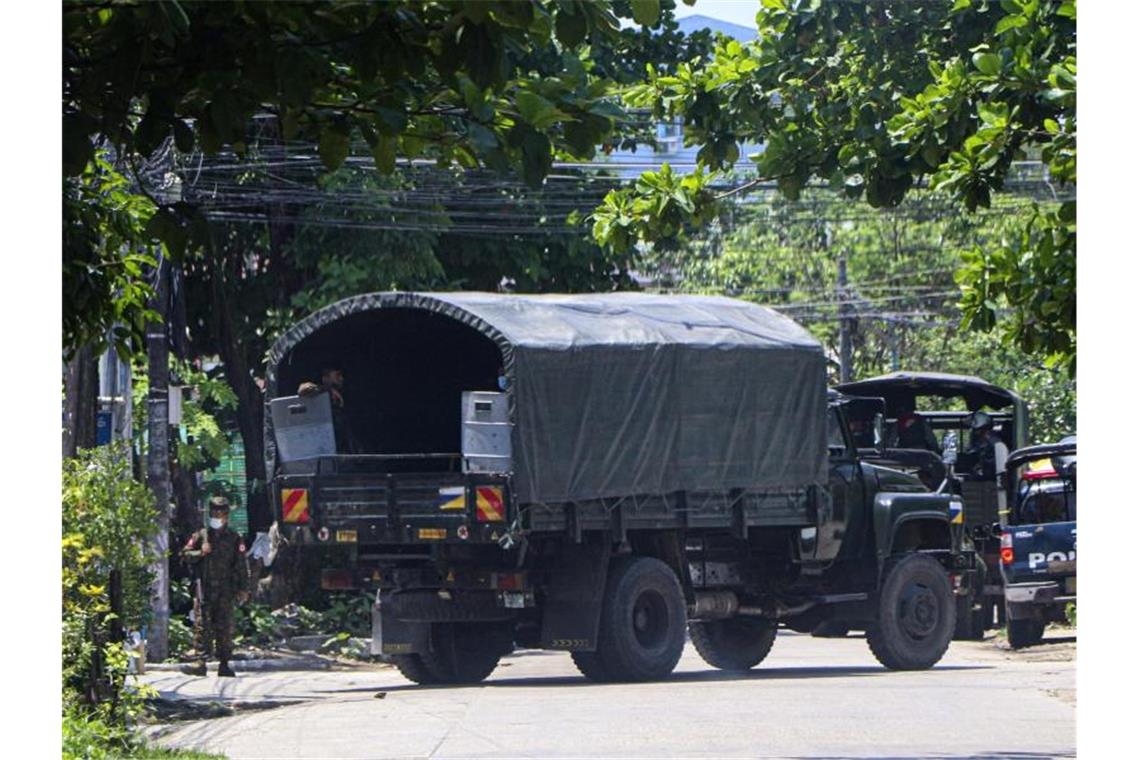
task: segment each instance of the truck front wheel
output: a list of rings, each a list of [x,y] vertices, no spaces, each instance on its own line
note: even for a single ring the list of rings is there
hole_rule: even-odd
[[[648,557],[622,557],[610,565],[602,607],[596,657],[575,657],[575,661],[586,676],[595,680],[642,681],[664,678],[675,668],[684,647],[686,611],[683,593],[675,573],[663,561]]]
[[[955,600],[947,572],[937,561],[926,555],[912,554],[898,561],[891,567],[881,588],[876,621],[867,630],[867,640],[872,652],[882,665],[895,670],[916,670],[929,668],[941,659],[948,647],[955,629]]]
[[[772,648],[776,635],[777,627],[775,622],[759,618],[734,617],[729,619],[689,623],[690,637],[698,653],[706,663],[718,669],[741,672],[749,670],[763,661]]]

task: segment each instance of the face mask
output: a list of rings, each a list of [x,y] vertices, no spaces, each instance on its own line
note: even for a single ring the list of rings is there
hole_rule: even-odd
[[[222,518],[215,518],[211,517],[209,520],[209,526],[214,529],[220,529],[224,526],[225,522]]]
[[[507,380],[505,376],[501,375],[497,377],[497,382],[499,389],[505,391],[507,386]]]

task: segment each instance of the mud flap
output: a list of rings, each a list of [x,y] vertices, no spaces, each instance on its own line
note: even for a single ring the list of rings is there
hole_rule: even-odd
[[[606,572],[611,553],[608,540],[600,536],[593,540],[577,544],[565,544],[560,558],[551,565],[555,568],[548,583],[542,617],[541,648],[574,651],[595,651],[606,577]]]
[[[372,632],[370,653],[374,655],[390,655],[428,652],[430,623],[408,622],[398,620],[388,610],[388,605],[383,604],[382,598],[379,594],[372,607]]]

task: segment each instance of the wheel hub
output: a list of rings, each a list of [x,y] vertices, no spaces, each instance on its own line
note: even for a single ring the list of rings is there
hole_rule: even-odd
[[[664,600],[657,592],[645,591],[639,595],[633,607],[632,614],[632,623],[635,636],[640,644],[648,649],[661,645],[665,640],[668,628],[668,611]]]
[[[900,598],[899,617],[903,629],[911,638],[920,639],[930,635],[937,629],[941,617],[937,598],[930,588],[913,583]]]

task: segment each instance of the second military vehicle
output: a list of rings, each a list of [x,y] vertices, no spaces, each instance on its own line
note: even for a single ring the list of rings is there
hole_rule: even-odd
[[[482,681],[513,646],[567,650],[584,676],[600,681],[662,679],[677,665],[688,632],[700,656],[717,669],[747,670],[767,657],[779,626],[807,632],[829,623],[864,632],[873,654],[889,669],[928,669],[942,658],[955,628],[954,587],[971,581],[973,559],[954,535],[961,500],[929,490],[915,477],[861,460],[845,420],[845,398],[826,389],[824,349],[805,329],[769,309],[728,298],[627,293],[531,296],[479,293],[378,293],[350,298],[306,317],[275,343],[268,368],[266,444],[282,535],[317,552],[331,546],[348,553],[351,582],[375,589],[372,651],[392,656],[405,677],[424,684]],[[353,452],[339,451],[329,395],[292,396],[292,390],[334,364],[345,378],[333,399],[341,424],[352,424]]]
[[[978,569],[972,576],[974,583],[959,590],[957,639],[980,639],[986,630],[1004,623],[1004,595],[999,567],[999,543],[992,530],[993,523],[1007,520],[1008,504],[1002,478],[1005,462],[993,457],[992,442],[999,441],[1006,452],[1025,446],[1028,432],[1028,406],[1016,393],[977,377],[933,372],[897,372],[837,386],[844,394],[882,399],[882,439],[873,448],[865,441],[860,450],[869,461],[911,472],[933,489],[949,477],[949,487],[963,499],[966,546],[974,549]],[[856,424],[869,429],[872,407],[865,403],[860,409],[863,414]],[[951,466],[946,466],[946,449],[958,452]]]

